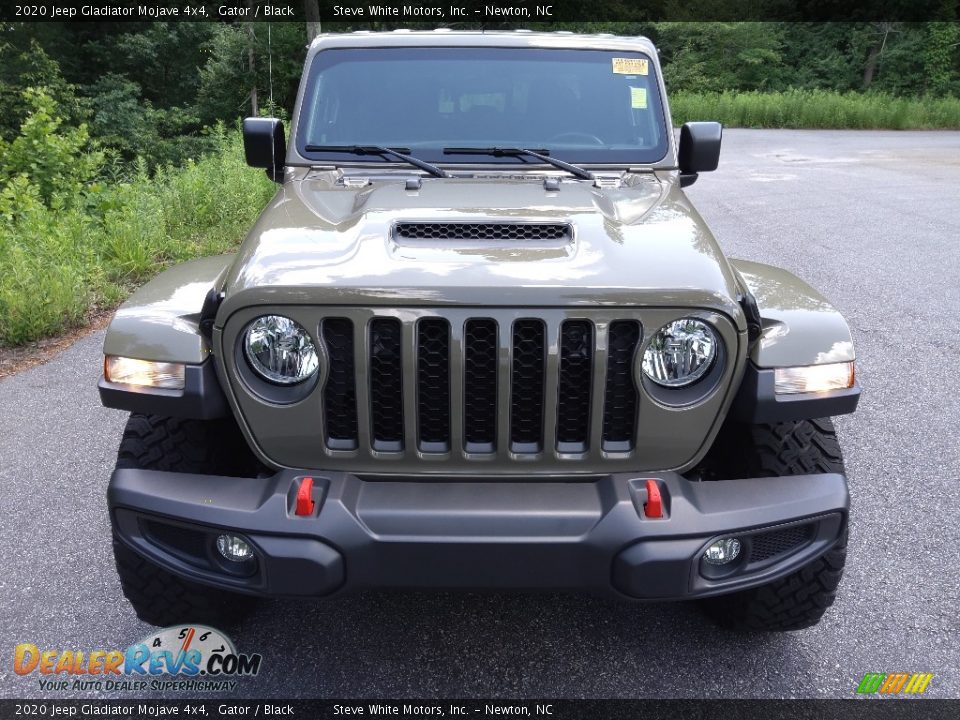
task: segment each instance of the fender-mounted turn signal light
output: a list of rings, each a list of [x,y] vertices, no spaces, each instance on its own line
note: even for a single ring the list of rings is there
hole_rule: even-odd
[[[644,504],[644,513],[647,518],[663,518],[662,498],[659,487],[656,481],[652,479],[646,480],[647,500]]]
[[[306,477],[302,479],[297,493],[295,514],[298,516],[308,516],[312,515],[315,504],[312,497],[314,482],[312,477]]]

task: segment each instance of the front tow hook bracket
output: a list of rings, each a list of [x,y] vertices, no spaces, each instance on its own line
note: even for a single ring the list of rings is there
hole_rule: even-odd
[[[312,477],[304,477],[301,481],[297,492],[296,499],[295,515],[303,517],[308,517],[312,515],[315,507],[315,503],[312,496],[314,487],[314,481]]]
[[[647,499],[643,506],[644,508],[644,514],[647,518],[658,519],[663,517],[663,505],[662,498],[659,486],[656,480],[652,479],[647,479],[645,484],[647,493]]]

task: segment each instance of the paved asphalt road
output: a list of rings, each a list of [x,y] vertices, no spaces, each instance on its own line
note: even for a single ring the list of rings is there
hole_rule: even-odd
[[[266,604],[232,635],[242,651],[263,653],[263,672],[239,686],[246,696],[365,697],[491,696],[510,697],[850,697],[865,671],[924,671],[936,673],[927,695],[960,698],[960,409],[957,359],[960,341],[960,133],[936,132],[727,131],[720,171],[703,176],[689,193],[729,254],[786,266],[823,291],[847,315],[856,337],[860,379],[865,389],[859,412],[839,422],[853,497],[851,549],[840,599],[817,628],[791,634],[745,637],[714,629],[690,605],[625,605],[568,596],[465,596],[446,594],[374,594],[311,604],[287,601]],[[46,648],[123,648],[148,633],[123,600],[112,565],[103,493],[124,421],[122,413],[100,408],[96,392],[102,334],[97,332],[46,364],[0,382],[0,697],[38,697],[37,680],[13,675],[10,662],[14,644],[29,641]]]

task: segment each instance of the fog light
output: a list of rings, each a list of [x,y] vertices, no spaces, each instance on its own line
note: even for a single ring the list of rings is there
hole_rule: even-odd
[[[703,557],[706,562],[712,565],[726,565],[734,561],[740,555],[741,547],[740,541],[736,538],[723,538],[712,543],[706,550]]]
[[[217,542],[217,549],[223,557],[230,561],[239,563],[253,558],[253,550],[247,541],[238,536],[226,534],[218,535]]]

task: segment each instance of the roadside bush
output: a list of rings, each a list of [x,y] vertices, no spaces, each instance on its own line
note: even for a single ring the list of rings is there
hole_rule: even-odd
[[[57,207],[70,205],[84,192],[97,176],[104,161],[104,154],[91,145],[86,124],[81,124],[77,127],[66,127],[58,113],[55,101],[43,88],[26,88],[22,94],[32,111],[21,125],[19,135],[8,143],[0,139],[0,187],[6,186],[13,178],[22,177],[35,187],[46,204]]]
[[[112,74],[103,75],[91,88],[91,95],[88,100],[91,110],[90,131],[98,141],[127,161],[139,157],[144,158],[151,169],[168,164],[177,165],[213,150],[210,136],[199,132],[201,125],[198,117],[187,109],[180,107],[158,108],[143,98],[140,86],[120,75]]]
[[[106,186],[93,178],[103,161],[103,155],[90,147],[81,129],[61,127],[54,109],[38,93],[36,110],[24,123],[22,134],[0,150],[0,292],[0,345],[19,345],[81,325],[94,309],[116,305],[134,287],[169,265],[199,256],[226,252],[233,248],[276,188],[261,172],[245,166],[239,132],[217,128],[208,135],[213,152],[176,168],[168,166],[149,174],[146,161],[139,161],[126,181]]]

